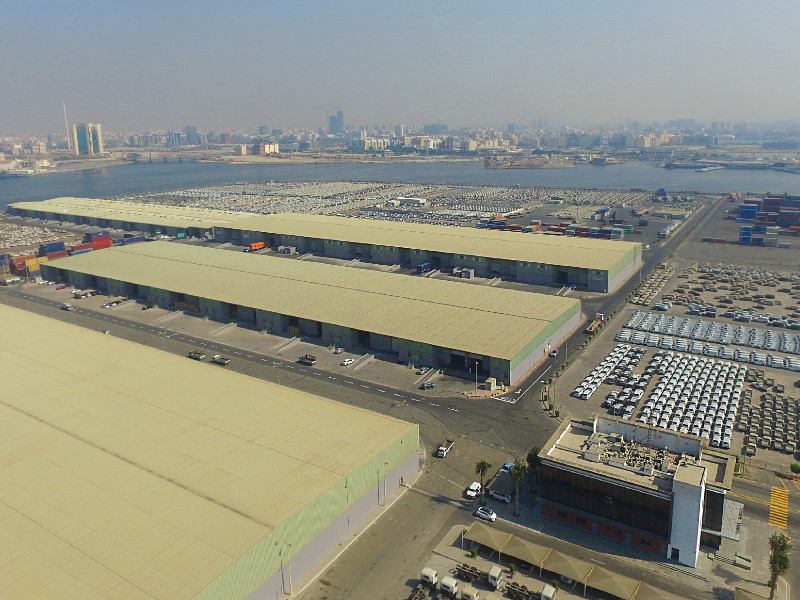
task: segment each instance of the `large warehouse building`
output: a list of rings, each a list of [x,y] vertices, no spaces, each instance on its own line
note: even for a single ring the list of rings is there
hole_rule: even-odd
[[[10,215],[86,225],[103,229],[118,229],[128,231],[138,231],[154,235],[205,237],[211,237],[215,227],[240,219],[247,214],[239,212],[121,201],[101,199],[64,197],[38,202],[20,202],[11,204],[6,208]]]
[[[521,283],[541,285],[569,285],[596,292],[615,292],[642,264],[640,243],[498,231],[465,227],[452,227],[293,213],[254,216],[250,213],[83,198],[57,198],[41,202],[20,202],[9,205],[8,212],[13,215],[170,236],[214,237],[219,241],[245,245],[262,242],[274,248],[286,246],[328,257],[410,267],[430,262],[434,268],[474,270],[475,276],[488,278],[501,277]]]
[[[297,580],[328,553],[409,475],[418,469],[418,426],[196,362],[26,312],[0,305],[3,334],[0,359],[5,374],[0,410],[0,597],[21,600],[190,600],[271,600],[292,589],[292,576]]]
[[[271,247],[286,246],[295,247],[300,253],[311,252],[339,259],[356,259],[390,265],[414,266],[430,261],[434,267],[474,269],[478,277],[505,277],[521,283],[548,285],[572,285],[597,292],[614,292],[641,266],[641,244],[628,242],[532,234],[515,233],[465,227],[453,227],[294,213],[283,213],[249,217],[215,229],[215,240],[245,245],[263,241]]]
[[[726,493],[731,489],[735,457],[708,451],[700,437],[644,426],[617,418],[597,417],[592,421],[566,420],[542,449],[542,515],[666,557],[694,568],[702,545],[719,549],[722,537],[734,537],[736,515],[742,505],[726,500]]]
[[[575,299],[414,277],[278,257],[253,255],[168,242],[152,242],[84,254],[49,262],[41,267],[45,279],[67,281],[80,288],[92,287],[111,294],[146,299],[164,307],[175,307],[222,321],[235,320],[261,330],[307,336],[324,343],[381,352],[420,365],[453,369],[459,373],[471,370],[514,385],[569,334],[581,321],[580,302]]]

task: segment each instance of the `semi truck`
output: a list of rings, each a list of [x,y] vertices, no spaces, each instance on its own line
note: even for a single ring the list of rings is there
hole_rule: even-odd
[[[435,452],[435,456],[443,458],[446,457],[449,452],[452,448],[454,444],[454,440],[447,438],[446,441],[440,444]]]

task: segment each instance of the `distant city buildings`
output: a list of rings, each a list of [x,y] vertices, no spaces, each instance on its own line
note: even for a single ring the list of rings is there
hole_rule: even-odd
[[[74,154],[81,156],[91,156],[104,153],[101,124],[86,123],[77,125],[73,124],[72,131]]]

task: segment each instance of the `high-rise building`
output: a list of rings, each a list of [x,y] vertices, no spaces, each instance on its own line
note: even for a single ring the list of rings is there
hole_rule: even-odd
[[[167,134],[167,146],[172,147],[178,147],[182,145],[182,136],[180,131],[169,131]]]
[[[197,145],[198,141],[197,128],[194,126],[186,126],[184,132],[186,137],[186,141],[187,145]]]
[[[344,128],[343,111],[339,109],[335,115],[329,115],[329,134],[335,135],[344,133]]]
[[[77,125],[73,124],[72,132],[73,140],[73,145],[76,155],[85,155],[90,156],[104,152],[102,137],[101,124],[86,123]]]

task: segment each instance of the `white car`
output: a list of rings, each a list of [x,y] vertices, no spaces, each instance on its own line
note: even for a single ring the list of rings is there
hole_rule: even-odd
[[[514,464],[513,462],[508,462],[510,463],[506,463],[499,469],[499,473],[506,473],[512,468]]]
[[[466,489],[465,494],[468,498],[472,498],[473,499],[477,497],[480,493],[481,488],[481,484],[478,482],[472,482],[468,488]]]
[[[496,513],[492,510],[488,508],[484,507],[479,507],[473,514],[478,518],[492,522],[496,521],[497,517]]]
[[[348,359],[344,359],[340,364],[342,366],[348,366],[354,363],[356,361],[355,360],[351,358],[346,358]]]

